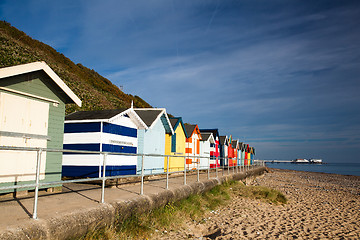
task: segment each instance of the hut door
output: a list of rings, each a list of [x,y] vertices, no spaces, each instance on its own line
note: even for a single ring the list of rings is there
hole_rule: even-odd
[[[48,136],[49,103],[43,102],[18,95],[11,94],[0,92],[0,145],[3,146],[28,147],[37,147],[46,148]],[[32,151],[10,151],[0,150],[0,182],[14,182],[35,180],[36,166],[36,152]],[[41,157],[40,175],[40,179],[45,179],[46,153],[44,152]]]

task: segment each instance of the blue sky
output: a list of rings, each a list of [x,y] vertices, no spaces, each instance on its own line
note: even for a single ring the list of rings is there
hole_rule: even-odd
[[[165,107],[168,112],[176,116],[182,116],[185,122],[200,124],[199,128],[219,128],[221,135],[231,135],[254,146],[260,159],[288,159],[318,157],[328,162],[360,162],[360,1],[228,1],[224,0],[182,1],[173,0],[155,1],[93,1],[36,1],[0,0],[0,17],[36,39],[48,44],[72,60],[95,70],[119,86],[123,86],[125,92],[140,96],[155,107]]]

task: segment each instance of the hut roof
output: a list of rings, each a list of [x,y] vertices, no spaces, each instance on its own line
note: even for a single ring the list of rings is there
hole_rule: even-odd
[[[227,145],[228,144],[228,140],[227,136],[220,136],[219,139],[220,145],[225,145],[226,144]]]
[[[233,140],[232,143],[232,147],[234,148],[238,148],[238,140]]]
[[[160,120],[162,116],[165,116],[165,118],[166,119],[162,118],[162,122],[164,126],[167,133],[175,134],[174,133],[174,131],[172,127],[169,119],[166,113],[166,112],[165,108],[135,108],[137,109],[133,109],[136,113],[148,127],[148,128],[152,128],[152,127],[159,118]]]
[[[188,137],[192,136],[192,134],[194,131],[197,125],[185,124],[184,127],[185,125],[185,130],[188,136]]]
[[[87,111],[83,111],[75,112],[70,114],[65,117],[65,120],[86,120],[105,119],[109,119],[127,110],[128,109],[114,109],[112,110],[101,110]]]
[[[186,132],[184,123],[183,122],[181,117],[172,117],[174,118],[169,118],[171,125],[174,131],[176,130],[179,125],[180,124],[181,124],[186,137],[187,139],[188,137],[187,132]]]
[[[215,140],[212,133],[203,133],[202,135],[201,133],[202,140],[200,141],[209,141],[211,143],[215,143]]]
[[[155,121],[162,112],[162,110],[155,109],[153,110],[148,109],[144,110],[140,109],[134,109],[135,111],[147,126],[150,127]]]
[[[33,72],[38,71],[44,71],[61,91],[66,94],[64,95],[67,101],[64,103],[75,103],[79,106],[81,106],[81,101],[75,94],[60,78],[45,62],[32,62],[34,63],[30,63],[13,66],[9,67],[1,68],[0,71],[0,79],[3,78],[19,75]]]
[[[216,139],[216,137],[219,137],[219,133],[218,129],[200,129],[201,134],[206,133],[212,133],[214,138]]]

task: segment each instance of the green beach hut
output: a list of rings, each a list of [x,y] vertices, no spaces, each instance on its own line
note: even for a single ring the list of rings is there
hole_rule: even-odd
[[[24,64],[0,69],[0,146],[23,147],[59,149],[63,149],[64,122],[65,112],[65,104],[70,103],[74,103],[81,107],[81,101],[59,77],[45,62],[35,62]],[[36,175],[36,171],[37,153],[33,151],[14,151],[0,150],[0,187],[25,184],[34,183]],[[40,173],[40,181],[57,181],[61,180],[62,159],[62,152],[46,152],[44,151],[41,156]],[[0,192],[12,192],[15,190],[0,190]]]

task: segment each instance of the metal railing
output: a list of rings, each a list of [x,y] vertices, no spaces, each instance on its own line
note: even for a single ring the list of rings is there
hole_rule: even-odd
[[[225,158],[193,155],[194,156],[178,155],[143,154],[135,154],[111,152],[93,151],[68,150],[60,149],[37,148],[21,147],[0,146],[0,151],[27,151],[36,152],[36,162],[35,183],[31,184],[26,184],[11,186],[0,186],[0,191],[5,190],[34,189],[34,202],[32,218],[37,219],[37,213],[39,193],[39,188],[49,187],[69,183],[76,183],[96,181],[101,181],[101,203],[105,203],[105,186],[106,180],[113,179],[141,177],[140,191],[140,195],[144,194],[144,176],[162,175],[166,174],[166,189],[169,189],[169,175],[176,173],[183,173],[184,185],[187,185],[187,175],[196,171],[197,177],[197,181],[200,181],[200,171],[207,171],[207,179],[210,179],[211,171],[215,171],[215,178],[218,178],[219,171],[221,171],[223,176],[226,169],[229,176],[231,168],[233,173],[245,171],[256,166],[264,166],[264,161],[258,160],[248,160],[251,165],[238,164],[245,161],[238,158]],[[103,156],[102,167],[102,173],[99,165],[99,177],[95,178],[87,178],[53,181],[46,182],[44,181],[40,182],[40,176],[41,156],[43,152],[73,153],[99,154]],[[140,174],[126,175],[106,176],[106,165],[108,155],[135,156],[141,156],[141,170]],[[164,167],[163,172],[150,174],[145,174],[144,163],[146,159],[144,157],[155,157],[166,158],[167,163],[166,168]],[[184,162],[183,171],[179,166],[177,171],[171,171],[170,167],[171,163],[170,158],[184,158]],[[189,167],[185,160],[188,159],[199,159],[191,162],[198,166],[194,169],[188,169]],[[200,160],[205,158],[207,161],[207,166],[200,168]],[[215,167],[210,167],[210,161],[215,161]],[[223,165],[220,165],[220,160],[223,159]],[[228,164],[230,160],[232,164]],[[0,159],[1,161],[5,159]]]

